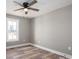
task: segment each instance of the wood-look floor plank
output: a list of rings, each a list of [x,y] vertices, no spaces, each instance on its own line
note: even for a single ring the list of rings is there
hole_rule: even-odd
[[[62,58],[67,59],[67,58],[64,57],[56,54],[55,53],[51,53],[47,51],[40,49],[36,47],[30,46],[26,46],[22,47],[14,48],[11,49],[7,49],[6,52],[7,56],[6,54],[6,59],[62,59]],[[60,57],[61,57],[61,58],[60,58]]]

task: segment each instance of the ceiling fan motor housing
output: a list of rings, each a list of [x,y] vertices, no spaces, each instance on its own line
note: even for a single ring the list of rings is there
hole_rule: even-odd
[[[27,5],[30,3],[24,2],[23,4],[24,8],[30,7]]]

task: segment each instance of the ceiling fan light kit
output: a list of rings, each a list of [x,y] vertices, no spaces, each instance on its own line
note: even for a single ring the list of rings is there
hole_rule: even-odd
[[[28,12],[25,12],[26,15]]]
[[[26,12],[28,12],[28,9],[26,8],[23,10]]]
[[[38,2],[35,0],[33,0],[33,1],[29,3],[27,2],[23,2],[22,4],[15,1],[13,2],[16,3],[22,7],[22,8],[17,9],[14,11],[18,11],[24,9],[26,15],[27,13],[28,15],[28,10],[38,11],[37,12],[40,10],[35,8],[29,7],[35,4],[36,3]]]

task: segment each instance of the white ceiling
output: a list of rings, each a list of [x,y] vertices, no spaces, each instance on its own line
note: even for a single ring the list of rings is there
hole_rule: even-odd
[[[38,12],[34,12],[36,11],[29,10],[28,14],[26,15],[23,10],[17,11],[13,11],[16,9],[20,8],[22,7],[18,5],[13,2],[14,1],[15,1],[15,0],[10,0],[6,0],[6,5],[7,3],[6,7],[7,11],[6,9],[7,14],[15,15],[19,16],[28,17],[36,17],[41,15],[55,10],[62,7],[72,4],[72,0],[36,0],[39,2],[37,3],[30,7],[32,7],[37,8],[41,10]],[[32,0],[16,0],[17,1],[17,2],[22,3],[25,1],[29,1],[30,2]]]

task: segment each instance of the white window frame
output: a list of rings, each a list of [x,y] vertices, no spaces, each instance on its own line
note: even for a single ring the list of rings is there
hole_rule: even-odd
[[[7,29],[6,27],[7,36],[6,34],[7,37],[5,38],[7,38],[6,41],[6,42],[10,42],[19,41],[19,20],[11,18],[7,18],[6,24],[7,26],[6,25]],[[8,40],[8,21],[16,21],[17,23],[16,27],[17,25],[17,39],[15,40]]]

